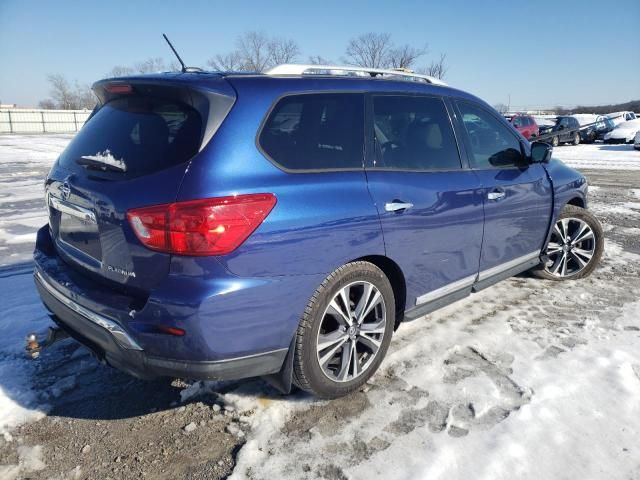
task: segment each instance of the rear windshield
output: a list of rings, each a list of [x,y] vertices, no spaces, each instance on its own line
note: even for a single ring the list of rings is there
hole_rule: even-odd
[[[202,123],[199,113],[187,105],[176,101],[152,97],[133,96],[115,99],[101,107],[85,125],[62,154],[59,161],[63,167],[76,170],[80,164],[83,168],[98,171],[115,172],[128,176],[136,176],[161,170],[189,160],[198,151],[202,134]]]

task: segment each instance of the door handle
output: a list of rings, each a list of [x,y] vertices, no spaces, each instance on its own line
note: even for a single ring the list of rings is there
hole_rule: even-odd
[[[393,201],[395,202],[386,203],[385,206],[385,210],[388,212],[394,212],[408,209],[414,206],[412,203],[400,202]]]
[[[491,191],[493,192],[489,192],[487,196],[488,200],[499,200],[505,197],[505,192],[501,191]]]

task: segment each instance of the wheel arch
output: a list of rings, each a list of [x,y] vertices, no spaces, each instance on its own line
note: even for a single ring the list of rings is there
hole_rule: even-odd
[[[582,208],[585,208],[585,202],[583,198],[579,196],[575,196],[565,203],[565,207],[567,205],[571,205]]]
[[[403,319],[406,306],[406,282],[404,274],[398,264],[388,257],[381,255],[370,255],[354,259],[354,261],[365,261],[373,264],[380,268],[387,277],[392,287],[396,305],[396,316],[394,328],[396,330]]]

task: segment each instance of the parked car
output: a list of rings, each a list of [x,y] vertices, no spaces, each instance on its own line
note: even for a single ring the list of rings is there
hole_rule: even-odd
[[[622,112],[616,112],[608,114],[607,117],[613,121],[615,125],[629,121],[637,119],[635,112],[625,111]]]
[[[634,149],[639,150],[640,150],[640,131],[638,131],[635,136],[634,141]]]
[[[632,143],[637,132],[640,131],[640,119],[619,123],[613,130],[604,135],[604,140],[607,143]]]
[[[286,393],[294,385],[326,399],[346,394],[362,386],[381,364],[397,326],[531,268],[539,276],[553,280],[577,279],[591,274],[603,252],[603,229],[587,207],[587,182],[582,175],[552,157],[547,143],[530,143],[484,101],[425,76],[351,67],[327,67],[324,74],[312,66],[283,65],[265,74],[176,73],[108,79],[92,85],[99,103],[91,117],[58,158],[44,181],[50,222],[39,230],[34,254],[36,287],[54,322],[108,364],[141,378],[235,379],[262,375]],[[331,75],[335,71],[364,72],[366,76]]]
[[[534,138],[539,135],[539,129],[537,124],[533,117],[528,115],[519,114],[515,115],[505,115],[505,118],[527,139]]]
[[[605,134],[611,131],[615,126],[612,120],[605,116],[588,114],[574,114],[573,116],[579,123],[581,128],[580,131],[580,141],[583,143],[592,143],[598,140],[603,140]]]
[[[578,145],[581,139],[580,134],[580,125],[574,116],[558,116],[555,123],[552,127],[540,127],[540,136],[546,136],[542,140],[549,142],[555,147],[562,143],[571,143],[574,145]]]

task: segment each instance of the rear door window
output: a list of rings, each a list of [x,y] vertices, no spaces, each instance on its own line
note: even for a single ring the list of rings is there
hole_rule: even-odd
[[[119,98],[107,103],[98,110],[84,126],[60,157],[60,164],[66,168],[77,170],[78,166],[100,172],[113,172],[128,177],[133,177],[158,171],[185,162],[195,155],[199,149],[202,136],[202,121],[199,113],[188,105],[176,101],[152,97],[132,96]]]
[[[263,151],[271,160],[284,169],[293,171],[318,170],[363,169],[364,119],[364,96],[360,94],[348,94],[307,94],[287,96],[279,101],[268,117],[259,135],[259,144]]]
[[[523,158],[520,142],[512,132],[493,115],[480,106],[467,102],[457,102],[461,114],[463,123],[471,151],[470,161],[473,168],[481,169],[513,167],[521,163]]]
[[[442,99],[434,97],[380,95],[373,97],[373,115],[376,152],[375,167],[399,170],[451,170],[462,168],[455,138],[448,113]]]

